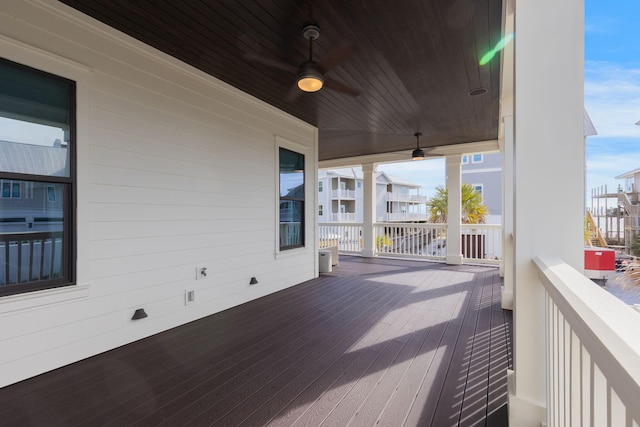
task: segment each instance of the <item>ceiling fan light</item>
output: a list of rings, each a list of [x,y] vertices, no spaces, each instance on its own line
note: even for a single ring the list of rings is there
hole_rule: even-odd
[[[315,77],[304,77],[299,79],[297,84],[299,89],[305,92],[317,92],[322,88],[323,84],[322,80]]]
[[[305,92],[317,92],[323,87],[324,81],[322,74],[315,68],[313,62],[308,62],[302,65],[297,77],[297,85],[299,89]]]
[[[425,156],[424,151],[421,149],[418,148],[414,150],[413,149],[412,158],[411,160],[415,161],[418,160],[424,160]]]
[[[415,161],[420,160],[424,160],[425,156],[424,152],[420,147],[419,141],[419,137],[422,136],[422,132],[417,132],[413,135],[416,137],[416,148],[417,149],[413,150],[411,160]]]

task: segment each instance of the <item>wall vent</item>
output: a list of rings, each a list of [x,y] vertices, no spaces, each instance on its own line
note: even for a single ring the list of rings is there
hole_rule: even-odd
[[[195,290],[191,289],[193,290],[186,290],[185,293],[185,305],[193,304],[195,301]]]

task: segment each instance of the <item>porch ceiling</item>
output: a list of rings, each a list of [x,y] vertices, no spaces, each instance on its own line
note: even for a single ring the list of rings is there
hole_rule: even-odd
[[[328,72],[327,76],[358,89],[362,93],[355,98],[326,88],[314,94],[302,94],[292,101],[286,100],[295,80],[294,73],[270,68],[246,57],[249,53],[283,62],[295,68],[308,57],[308,45],[302,36],[302,25],[310,19],[308,2],[299,0],[272,0],[248,1],[204,0],[184,2],[165,1],[61,0],[62,2],[236,87],[319,128],[319,161],[415,149],[415,131],[422,131],[421,144],[422,148],[498,139],[500,65],[498,55],[485,66],[479,66],[479,59],[497,43],[501,36],[502,0],[430,0],[407,0],[391,4],[387,0],[313,1],[313,19],[321,28],[321,35],[314,45],[314,59],[321,59],[346,42],[353,42],[354,52]],[[474,97],[467,95],[470,90],[481,87],[489,90],[485,95]]]

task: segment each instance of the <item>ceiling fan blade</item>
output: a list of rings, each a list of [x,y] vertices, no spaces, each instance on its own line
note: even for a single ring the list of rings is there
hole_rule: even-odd
[[[325,81],[324,83],[326,87],[336,91],[342,92],[355,97],[361,94],[360,91],[352,87],[328,77],[324,76]]]
[[[270,67],[295,74],[296,74],[298,70],[297,67],[291,65],[280,61],[264,57],[255,53],[249,52],[244,55],[244,58],[250,61],[257,62]]]
[[[318,64],[322,69],[326,73],[337,65],[349,56],[350,56],[354,49],[354,44],[351,42],[346,42],[339,47],[335,49],[322,59]]]

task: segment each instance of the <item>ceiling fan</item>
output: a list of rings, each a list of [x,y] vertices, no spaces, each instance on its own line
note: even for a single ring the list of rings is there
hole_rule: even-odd
[[[326,76],[327,73],[350,55],[353,50],[353,44],[349,43],[344,44],[329,54],[321,60],[317,62],[313,60],[313,43],[320,35],[320,28],[315,24],[306,24],[303,29],[303,35],[305,39],[309,41],[309,58],[297,67],[291,65],[280,61],[264,57],[254,53],[246,53],[245,58],[249,60],[261,63],[270,67],[296,74],[296,83],[289,92],[287,97],[287,101],[293,101],[301,92],[316,92],[324,87],[353,96],[360,96],[360,91],[348,85]]]

